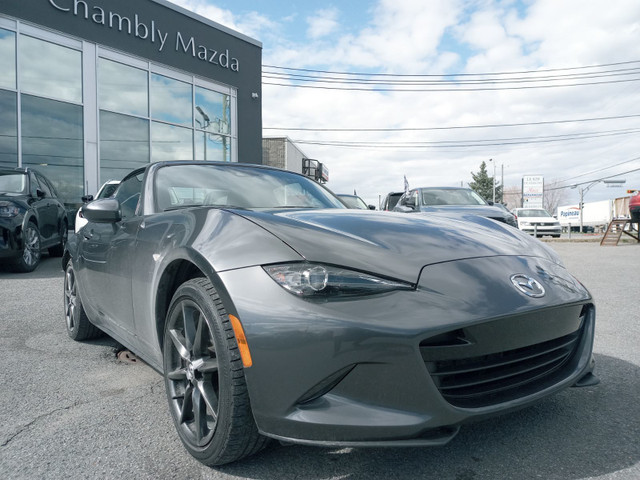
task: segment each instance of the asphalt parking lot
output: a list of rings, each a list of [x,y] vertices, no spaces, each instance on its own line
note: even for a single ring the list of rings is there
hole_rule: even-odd
[[[73,342],[65,333],[62,306],[63,274],[59,259],[46,257],[35,273],[16,274],[0,269],[0,373],[0,477],[9,479],[62,478],[125,478],[148,479],[181,478],[216,479],[405,479],[424,478],[462,480],[493,479],[640,479],[640,291],[640,244],[622,244],[617,247],[601,247],[595,242],[550,242],[572,273],[588,287],[595,298],[598,314],[595,349],[596,373],[602,380],[599,386],[568,390],[526,410],[463,427],[459,435],[445,447],[396,449],[328,449],[277,445],[240,463],[212,469],[203,466],[189,456],[180,443],[169,416],[161,376],[141,362],[133,364],[117,360],[118,345],[107,338],[87,343]]]

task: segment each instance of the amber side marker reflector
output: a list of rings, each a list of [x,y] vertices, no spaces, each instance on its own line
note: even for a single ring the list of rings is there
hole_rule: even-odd
[[[241,357],[244,367],[247,368],[252,366],[252,360],[249,348],[243,328],[239,319],[233,315],[229,315],[230,320],[234,331]]]

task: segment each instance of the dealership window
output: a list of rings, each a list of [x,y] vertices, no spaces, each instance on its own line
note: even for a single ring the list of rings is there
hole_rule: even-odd
[[[151,161],[170,160],[200,160],[237,161],[236,98],[233,88],[161,65],[19,21],[0,16],[0,166],[31,166],[50,178],[70,211],[81,203],[81,195],[94,192],[104,181],[121,178],[130,171]]]
[[[15,89],[16,87],[16,46],[15,33],[4,29],[0,29],[0,65],[2,66],[0,69],[0,88]]]
[[[18,165],[18,139],[17,116],[16,71],[16,34],[10,30],[0,29],[0,143],[0,167],[14,167]]]
[[[150,155],[149,125],[148,120],[106,111],[100,111],[100,156],[101,160],[100,175],[102,183],[109,180],[120,180],[128,173],[137,168],[149,163]]]
[[[98,93],[100,153],[100,183],[113,179],[121,178],[127,171],[151,161],[190,160],[231,161],[233,132],[232,113],[234,97],[217,89],[228,92],[228,88],[218,87],[210,82],[194,78],[190,75],[153,65],[102,49],[98,63]]]
[[[151,126],[151,139],[152,161],[187,160],[193,160],[193,153],[192,130],[188,128],[173,126],[157,122],[153,122]]]
[[[54,183],[63,202],[71,207],[81,202],[80,198],[83,194],[83,115],[82,106],[35,96],[23,94],[21,98],[22,108],[22,166],[30,166],[42,173]]]
[[[72,211],[81,203],[84,181],[84,166],[82,53],[79,49],[55,43],[56,36],[43,33],[47,40],[24,34],[17,35],[19,57],[17,79],[20,109],[20,128],[21,164],[39,171],[53,182],[63,203]]]
[[[195,136],[196,158],[201,160],[220,161],[230,161],[230,132],[231,104],[229,95],[224,94],[201,87],[196,87],[195,94],[195,117],[196,131]]]
[[[82,59],[81,52],[76,50],[25,35],[21,35],[19,44],[20,64],[20,83],[22,91],[33,94],[75,103],[82,103]]]
[[[100,153],[100,184],[113,179],[121,179],[132,170],[148,163],[150,159],[149,130],[148,71],[143,69],[106,59],[100,58],[98,64],[98,89]]]
[[[151,115],[154,120],[191,127],[193,122],[192,107],[192,86],[193,85],[158,74],[151,74],[150,95]]]
[[[99,103],[100,109],[126,114],[147,117],[148,113],[148,74],[146,70],[137,68],[101,58],[98,65],[98,81]]]

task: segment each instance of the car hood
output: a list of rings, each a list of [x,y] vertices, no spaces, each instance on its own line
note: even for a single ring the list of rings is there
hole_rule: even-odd
[[[514,228],[485,218],[467,214],[455,219],[442,215],[425,215],[342,209],[326,210],[301,210],[281,212],[234,211],[240,215],[269,231],[291,247],[307,261],[339,265],[415,283],[423,266],[431,264],[467,258],[510,255],[543,257],[560,264],[558,256],[543,244]]]

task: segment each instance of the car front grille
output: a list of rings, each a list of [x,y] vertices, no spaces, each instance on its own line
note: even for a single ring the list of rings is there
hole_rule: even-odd
[[[559,224],[552,223],[548,222],[532,222],[528,224],[531,226],[535,226],[550,227],[559,226]]]
[[[577,350],[585,323],[583,310],[581,326],[574,332],[555,339],[515,349],[473,357],[442,360],[427,360],[425,352],[430,346],[420,345],[428,371],[444,399],[454,406],[465,408],[476,408],[510,401],[530,394],[552,385],[569,374],[564,367],[570,363]],[[465,343],[461,338],[462,331],[458,330],[455,336],[459,345]]]

